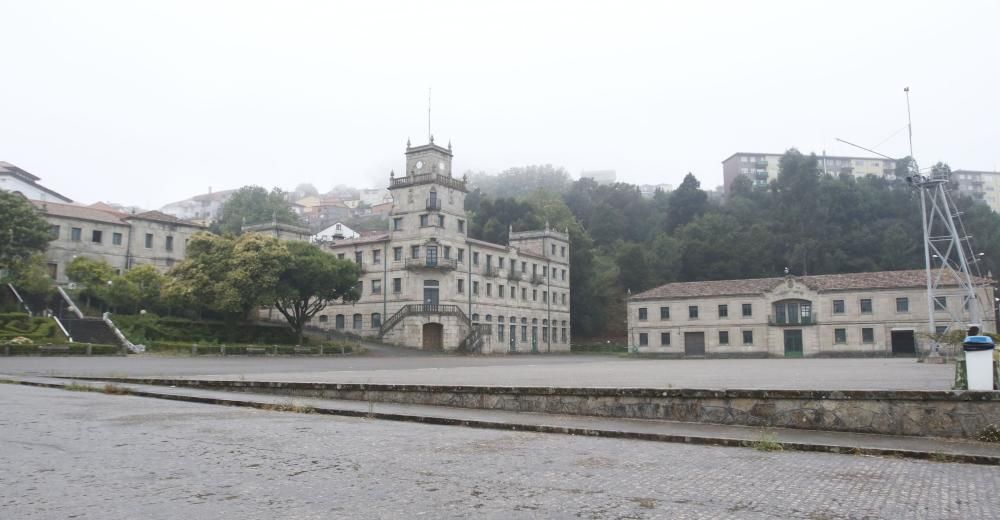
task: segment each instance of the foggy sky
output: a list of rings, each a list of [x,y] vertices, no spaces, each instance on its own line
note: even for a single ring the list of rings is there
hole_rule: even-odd
[[[833,139],[840,137],[899,157],[907,154],[905,129],[907,115],[903,87],[911,87],[916,157],[923,167],[944,160],[955,169],[1000,169],[1000,2],[583,2],[392,2],[30,1],[0,0],[0,158],[43,178],[41,183],[80,202],[111,201],[152,208],[202,192],[254,184],[292,188],[299,182],[312,182],[323,192],[338,184],[385,187],[390,169],[402,170],[405,141],[427,142],[427,87],[433,87],[432,129],[438,144],[454,143],[456,173],[468,170],[498,172],[508,167],[552,163],[576,175],[587,169],[616,169],[620,181],[676,184],[690,170],[710,189],[722,183],[721,160],[738,151],[781,152],[790,147],[834,155],[858,153]]]

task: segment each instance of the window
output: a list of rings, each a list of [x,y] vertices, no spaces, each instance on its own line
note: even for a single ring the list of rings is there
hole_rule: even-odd
[[[149,233],[145,234],[145,242],[144,244],[145,248],[149,249],[153,247],[153,234]]]
[[[356,251],[355,254],[355,262],[359,265],[363,263],[363,252],[361,251]]]
[[[415,259],[419,258],[420,254],[420,246],[418,245],[413,245],[415,246],[411,246],[411,258]]]
[[[727,331],[719,331],[719,344],[722,345],[728,345],[729,343],[729,332]]]
[[[547,303],[548,301],[548,292],[543,290],[542,293],[542,299],[543,303]]]
[[[534,289],[532,291],[532,301],[537,301],[538,297],[538,291]]]
[[[472,294],[474,295],[478,295],[479,293],[479,282],[477,281],[473,281],[472,284]]]
[[[874,328],[862,328],[862,343],[874,343]]]
[[[845,314],[845,305],[844,300],[833,300],[833,314]]]
[[[492,265],[493,256],[490,254],[486,254],[486,260],[485,264],[487,268],[490,268]]]
[[[464,279],[459,278],[457,281],[458,282],[457,287],[457,292],[460,293],[464,293]]]
[[[745,304],[742,304],[742,316],[745,317],[751,317],[752,315],[752,304],[747,303],[743,303]]]
[[[112,238],[112,244],[115,245],[122,245],[122,239],[123,237],[121,233],[113,233]]]
[[[172,236],[167,236],[165,239],[165,249],[168,251],[173,251],[174,241],[174,237]]]
[[[527,290],[526,288],[522,288],[521,298],[523,302],[527,300]]]
[[[375,279],[371,281],[371,286],[372,294],[382,294],[381,279]]]
[[[492,283],[486,283],[486,296],[491,297],[492,295]]]
[[[438,215],[438,227],[439,227],[443,228],[445,225],[445,216],[443,215]]]
[[[396,261],[401,261],[402,259],[403,252],[403,248],[401,247],[394,247],[393,250],[393,260]]]
[[[402,282],[401,278],[393,278],[393,293],[397,294],[401,293],[401,290]]]
[[[722,304],[718,305],[718,314],[719,318],[724,318],[728,317],[728,306],[725,304]]]
[[[698,306],[689,306],[689,319],[697,319],[698,317]]]
[[[473,265],[479,266],[479,252],[474,252],[472,253],[472,257]]]
[[[647,320],[647,308],[639,308],[638,311],[638,320],[643,321]]]
[[[743,330],[742,335],[743,345],[753,345],[753,330]]]
[[[533,275],[537,275],[538,265],[534,263],[532,265],[532,273]]]
[[[461,234],[465,232],[465,221],[461,219],[457,219],[458,230]]]
[[[546,266],[542,266],[542,275],[543,277],[547,277],[548,275],[548,267]]]
[[[644,346],[648,345],[648,334],[646,333],[639,333],[639,344],[640,346]]]
[[[664,346],[669,346],[670,344],[670,332],[661,332],[660,335],[660,344]]]
[[[345,327],[345,317],[343,314],[339,314],[335,316],[335,325],[336,329],[344,329]]]
[[[499,318],[498,316],[497,338],[499,342],[504,342],[504,332],[505,328],[503,324],[504,317],[500,316]]]
[[[76,241],[81,241],[82,234],[82,230],[83,229],[75,227],[71,228],[71,240]]]
[[[338,259],[343,259],[345,258],[345,254],[343,253],[338,253],[337,256]]]
[[[58,239],[60,235],[60,226],[58,225],[54,225],[50,226],[50,239],[53,240]]]
[[[443,250],[444,258],[446,259],[450,259],[451,257],[451,246],[443,246]]]
[[[860,312],[863,314],[872,314],[872,299],[860,299]]]
[[[324,323],[328,322],[328,316],[326,315],[320,315],[319,318],[319,322]]]
[[[512,299],[516,299],[516,290],[514,286],[512,284],[510,287],[509,285],[509,290],[510,298]]]
[[[372,328],[380,328],[381,326],[381,317],[380,313],[371,313],[371,324]]]
[[[811,313],[811,302],[803,300],[785,300],[774,303],[774,312],[773,323],[778,325],[793,324],[813,324]]]
[[[457,251],[457,261],[460,262],[464,262],[464,249],[462,248],[458,248]]]
[[[561,256],[564,257],[566,256],[566,248],[567,247],[563,246],[561,248]]]
[[[660,307],[660,319],[663,320],[669,320],[670,318],[670,308],[668,307]]]
[[[901,313],[908,313],[908,297],[897,297],[896,300],[896,312]]]
[[[403,218],[401,217],[397,217],[393,218],[393,229],[394,231],[398,231],[402,230]]]
[[[555,256],[556,254],[556,246],[555,244],[551,244],[551,255]]]
[[[53,280],[57,278],[58,270],[58,264],[56,263],[48,263],[47,265],[49,278],[53,279]]]
[[[423,214],[419,216],[419,223],[420,227],[427,227],[428,225],[428,215],[424,214]]]
[[[561,328],[561,342],[563,343],[567,343],[567,330],[565,326]]]
[[[498,295],[497,293],[498,298],[504,298],[504,290],[505,286],[503,285],[498,285],[497,287]]]
[[[526,273],[526,268],[527,264],[526,261],[522,261],[521,264],[521,271],[522,273]]]
[[[834,331],[834,344],[843,344],[847,342],[846,335],[846,328],[835,328]]]
[[[498,257],[498,267],[499,269],[503,269],[504,267],[505,261],[504,257]]]
[[[938,296],[934,298],[934,311],[943,311],[947,310],[947,300],[945,296]]]
[[[93,230],[92,233],[92,242],[95,243],[102,243],[103,239],[103,232],[99,230]]]
[[[379,249],[374,249],[376,250],[372,250],[372,263],[375,264],[380,264],[381,262],[381,250]]]
[[[353,328],[355,329],[359,329],[363,328],[363,321],[362,314],[358,313],[357,313],[353,315]]]

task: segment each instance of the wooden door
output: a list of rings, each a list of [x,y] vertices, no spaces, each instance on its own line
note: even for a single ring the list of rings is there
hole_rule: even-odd
[[[704,332],[684,332],[684,341],[685,357],[705,357],[705,337]]]

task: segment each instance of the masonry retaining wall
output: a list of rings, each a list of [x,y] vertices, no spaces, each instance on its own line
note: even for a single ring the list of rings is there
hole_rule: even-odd
[[[949,437],[974,437],[988,424],[1000,424],[1000,394],[993,392],[943,391],[818,391],[796,390],[707,390],[691,389],[464,386],[403,385],[188,380],[182,379],[118,379],[123,382],[308,397],[574,415],[679,421],[720,424],[901,435]]]

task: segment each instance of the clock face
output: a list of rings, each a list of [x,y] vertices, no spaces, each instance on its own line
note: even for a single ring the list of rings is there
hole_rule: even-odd
[[[423,162],[418,160],[415,165],[416,169],[418,170],[422,169],[423,165]]]

